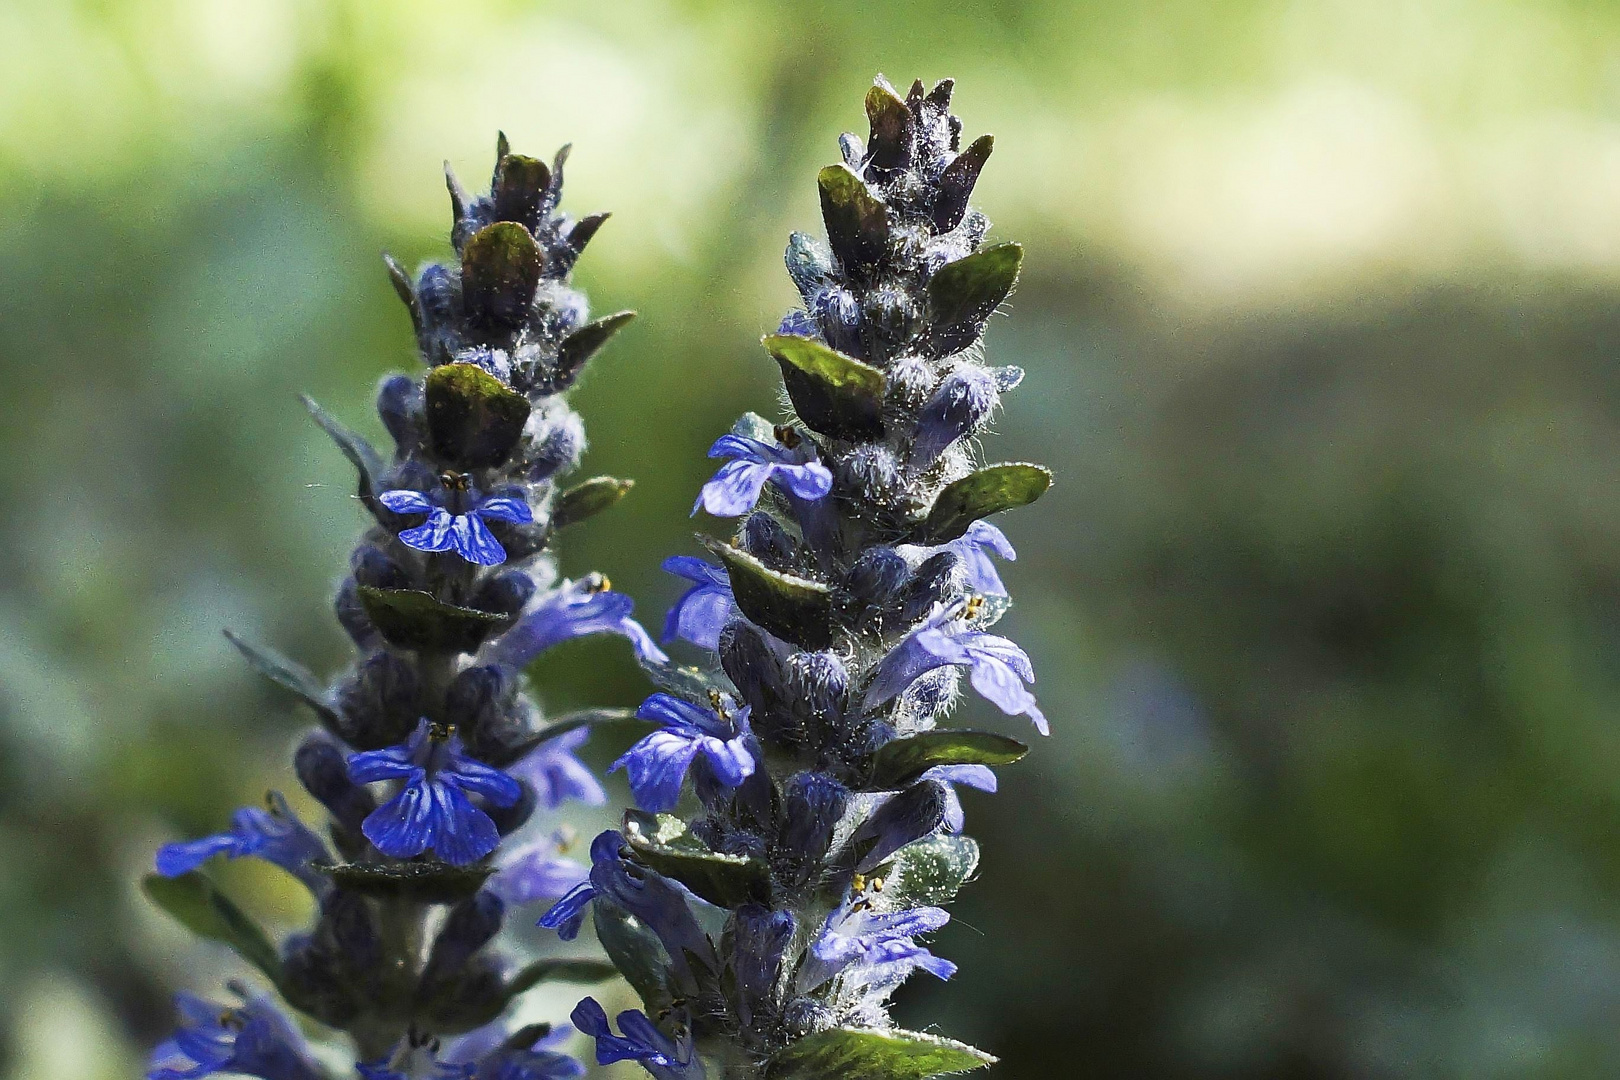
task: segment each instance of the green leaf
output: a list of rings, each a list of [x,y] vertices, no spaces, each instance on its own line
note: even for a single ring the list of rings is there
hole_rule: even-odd
[[[359,585],[357,592],[365,612],[386,640],[402,648],[471,653],[475,651],[488,635],[511,622],[511,616],[445,604],[426,592],[415,590],[388,590]]]
[[[656,933],[635,917],[599,897],[592,905],[592,917],[598,940],[611,961],[642,1000],[648,1014],[655,1016],[670,1006],[674,997],[667,984],[666,968],[668,957]]]
[[[905,102],[885,83],[880,82],[869,89],[865,99],[865,107],[870,123],[868,146],[871,163],[880,168],[891,169],[904,168],[912,159],[913,145],[912,133],[913,118]]]
[[[583,367],[617,332],[634,319],[636,312],[626,310],[604,317],[579,328],[562,341],[557,356],[555,374],[550,381],[550,388],[555,391],[564,389],[571,385]]]
[[[908,845],[896,854],[884,889],[911,905],[938,906],[950,901],[976,869],[980,860],[977,842],[968,836],[937,833]]]
[[[965,347],[976,338],[983,323],[1008,296],[1016,283],[1023,255],[1022,247],[1015,243],[1005,243],[981,249],[959,260],[946,264],[927,283],[933,318],[930,331],[943,351],[953,352]]]
[[[1023,506],[1035,501],[1051,486],[1052,472],[1041,466],[1024,463],[1008,463],[985,467],[947,485],[940,493],[918,533],[917,543],[928,545],[944,544],[961,536],[973,522],[998,512]]]
[[[829,436],[850,439],[877,438],[883,434],[882,407],[886,381],[882,371],[810,338],[791,335],[767,335],[762,342],[781,368],[785,386],[797,413],[811,429]]]
[[[720,559],[727,569],[735,601],[744,615],[759,626],[778,637],[812,650],[826,649],[832,643],[831,592],[827,585],[772,570],[751,555],[729,544],[707,537],[699,537],[705,546]]]
[[[770,1059],[765,1068],[766,1080],[917,1080],[938,1075],[964,1072],[994,1063],[998,1059],[973,1047],[936,1036],[899,1029],[876,1030],[853,1028],[836,1028],[814,1034],[793,1043]]]
[[[429,904],[452,904],[473,895],[495,870],[490,866],[457,866],[435,860],[396,863],[316,863],[314,867],[345,889],[366,895]]]
[[[1012,738],[995,733],[966,730],[931,730],[891,741],[882,746],[872,758],[872,783],[879,788],[888,789],[904,786],[934,766],[964,764],[1003,765],[1018,761],[1028,752],[1028,746]]]
[[[341,718],[328,701],[325,690],[308,669],[270,649],[250,643],[227,628],[223,633],[226,638],[246,659],[252,667],[277,685],[290,692],[310,707],[328,724],[335,725]]]
[[[455,363],[434,367],[425,380],[426,419],[433,450],[440,457],[463,469],[494,467],[504,463],[519,440],[531,410],[531,403],[482,369],[472,364]]]
[[[932,212],[938,232],[949,232],[960,224],[967,208],[969,199],[984,165],[993,150],[994,138],[989,134],[976,140],[944,169],[938,181],[938,195]]]
[[[195,934],[230,946],[239,956],[262,972],[273,982],[279,981],[281,967],[277,951],[262,928],[227,897],[205,876],[195,871],[171,878],[151,873],[143,879],[143,890],[152,901]]]
[[[600,476],[585,481],[561,493],[558,497],[552,511],[551,522],[553,529],[559,529],[587,519],[615,505],[634,487],[634,481],[607,476]]]
[[[877,262],[884,255],[889,229],[889,211],[887,205],[867,187],[864,181],[845,165],[839,164],[823,168],[818,176],[823,217],[831,247],[845,270]]]
[[[587,958],[550,958],[534,961],[519,970],[504,989],[508,1000],[542,983],[548,981],[576,984],[590,984],[605,981],[616,976],[619,972],[611,963]]]
[[[369,498],[375,493],[376,478],[381,475],[385,467],[381,459],[369,442],[343,425],[309,396],[300,393],[299,399],[319,426],[332,438],[348,461],[356,468],[359,479],[359,493],[362,498]]]
[[[767,899],[770,891],[769,870],[765,863],[757,859],[716,852],[686,830],[685,822],[669,814],[653,814],[632,810],[626,812],[623,825],[625,839],[641,862],[661,874],[680,882],[700,897],[722,907],[733,908],[743,903]]]
[[[463,301],[465,312],[473,320],[491,328],[510,331],[520,326],[529,311],[541,277],[544,256],[531,234],[521,223],[500,221],[483,228],[468,239],[462,251]]]

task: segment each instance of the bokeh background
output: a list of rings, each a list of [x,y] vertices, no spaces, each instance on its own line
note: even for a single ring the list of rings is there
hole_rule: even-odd
[[[1046,500],[1004,522],[1019,548],[1009,629],[1034,655],[1054,736],[967,808],[986,860],[937,947],[963,966],[955,982],[908,987],[900,1014],[998,1052],[1001,1078],[1592,1078],[1620,1075],[1620,104],[1620,5],[1589,0],[840,0],[620,0],[591,4],[402,0],[0,0],[0,1056],[0,1075],[26,1080],[129,1078],[170,1020],[168,994],[239,970],[167,924],[133,886],[159,841],[216,829],[230,808],[288,782],[284,754],[307,719],[257,682],[218,634],[229,624],[330,671],[347,655],[327,602],[358,517],[345,464],[293,400],[304,389],[365,430],[377,377],[413,362],[408,323],[376,256],[385,247],[409,262],[445,252],[441,158],[475,183],[489,166],[497,127],[534,154],[574,140],[565,206],[616,213],[579,268],[597,309],[641,311],[573,396],[594,437],[585,470],[639,478],[630,500],[566,537],[565,569],[607,571],[654,623],[678,589],[656,562],[691,547],[688,513],[709,441],[742,410],[772,407],[776,374],[755,341],[792,302],[778,256],[790,228],[818,228],[814,182],[872,78],[955,77],[966,130],[999,137],[976,202],[1029,252],[1023,285],[989,337],[993,358],[1028,368],[989,453],[1050,463],[1060,480]],[[637,702],[646,689],[618,641],[581,641],[535,671],[552,707]],[[297,897],[274,872],[231,865],[230,880],[273,923],[301,920]],[[976,701],[962,719],[1019,731]]]

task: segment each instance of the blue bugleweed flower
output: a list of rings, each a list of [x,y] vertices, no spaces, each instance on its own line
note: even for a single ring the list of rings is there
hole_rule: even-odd
[[[939,667],[950,665],[968,668],[971,684],[979,693],[1009,715],[1027,715],[1043,735],[1049,734],[1048,722],[1024,684],[1035,680],[1033,669],[1026,653],[1011,640],[972,627],[973,600],[943,606],[908,636],[884,658],[865,697],[867,707],[876,707],[904,692],[920,676]]]
[[[954,784],[963,784],[988,793],[996,793],[998,785],[996,774],[988,766],[973,764],[935,766],[927,770],[920,776],[918,780],[933,780],[942,783],[946,793],[944,823],[948,831],[958,834],[964,828],[965,818],[961,802],[954,788]]]
[[[324,1075],[311,1060],[303,1040],[291,1023],[267,997],[248,998],[239,986],[231,988],[246,1000],[239,1006],[221,1006],[184,991],[175,997],[182,1024],[172,1037],[154,1050],[147,1075],[148,1080],[193,1080],[218,1073],[239,1074],[270,1080],[323,1080]]]
[[[164,845],[157,853],[155,864],[157,872],[167,877],[177,877],[195,869],[211,858],[221,855],[234,859],[246,856],[261,858],[293,874],[318,894],[326,887],[327,879],[312,868],[310,863],[328,860],[330,856],[323,841],[300,821],[279,792],[269,792],[266,798],[266,807],[244,807],[233,813],[231,830],[195,840]]]
[[[593,997],[585,997],[576,1007],[570,1018],[578,1029],[596,1040],[596,1060],[600,1066],[626,1060],[635,1061],[657,1080],[704,1080],[707,1071],[696,1056],[689,1031],[678,1042],[667,1036],[640,1010],[628,1010],[618,1014],[617,1021],[622,1035],[613,1035],[604,1009]]]
[[[666,644],[678,638],[711,650],[717,647],[721,631],[732,616],[735,606],[729,576],[723,568],[693,556],[673,556],[663,561],[662,570],[694,583],[671,607],[666,618],[662,639]]]
[[[465,475],[447,473],[444,489],[429,496],[415,490],[399,489],[384,492],[378,497],[383,506],[398,514],[429,514],[424,524],[399,532],[399,540],[408,547],[425,552],[453,551],[468,562],[487,566],[505,563],[506,551],[488,528],[486,522],[491,520],[515,523],[532,523],[533,514],[525,501],[510,497],[485,497],[468,486]],[[453,511],[440,504],[447,501],[457,508]]]
[[[808,992],[834,976],[847,972],[862,985],[883,985],[899,982],[917,968],[943,979],[950,979],[957,970],[954,963],[934,955],[914,940],[917,935],[937,930],[949,922],[950,914],[938,907],[917,907],[898,911],[878,912],[866,896],[855,892],[828,916],[810,948],[810,957],[797,978],[800,989]]]
[[[480,661],[520,670],[549,648],[577,637],[606,633],[615,634],[629,639],[637,658],[645,662],[664,663],[668,658],[642,626],[632,618],[633,602],[628,596],[611,591],[605,578],[593,574],[550,590],[528,609],[507,632],[486,647],[480,655]]]
[[[670,959],[670,969],[678,980],[691,983],[690,957],[712,969],[717,966],[713,944],[693,914],[693,909],[704,905],[685,886],[626,861],[622,855],[625,845],[623,834],[613,829],[600,833],[591,845],[592,863],[589,880],[562,898],[540,918],[538,925],[557,931],[562,940],[573,940],[579,933],[587,907],[599,896],[641,921],[657,935]]]
[[[993,524],[980,519],[970,525],[964,535],[946,544],[933,547],[921,547],[902,545],[898,550],[915,552],[919,559],[944,551],[955,553],[963,564],[968,588],[973,592],[987,596],[1004,597],[1009,594],[990,556],[995,555],[1007,561],[1016,561],[1016,552],[1003,532]]]
[[[356,753],[348,758],[348,772],[352,781],[362,784],[392,780],[405,781],[399,793],[364,819],[362,831],[379,851],[394,858],[411,858],[430,849],[446,862],[457,865],[471,864],[489,854],[499,844],[499,833],[490,816],[473,804],[468,795],[480,795],[496,807],[509,807],[522,797],[521,784],[505,773],[465,756],[458,735],[423,718],[406,743],[383,750]]]
[[[536,793],[538,804],[547,809],[555,809],[565,801],[574,800],[594,807],[606,803],[606,793],[589,768],[573,753],[590,738],[589,728],[578,728],[546,741],[505,770],[511,775],[530,784]]]
[[[699,753],[707,760],[713,775],[725,787],[736,787],[755,771],[756,758],[749,746],[748,707],[721,714],[660,692],[649,697],[636,712],[639,718],[660,723],[663,727],[638,741],[610,767],[609,772],[625,769],[638,805],[648,811],[668,811],[676,805],[686,775]]]
[[[552,1049],[568,1038],[572,1030],[566,1027],[543,1034],[522,1046],[509,1046],[504,1027],[498,1022],[465,1035],[441,1051],[438,1039],[419,1035],[407,1036],[388,1056],[374,1061],[356,1063],[356,1071],[366,1080],[573,1080],[584,1075],[584,1066],[577,1060]]]
[[[691,513],[696,514],[700,508],[717,517],[735,517],[747,513],[755,506],[767,482],[776,484],[780,489],[801,500],[816,502],[831,491],[832,475],[826,466],[817,461],[815,445],[809,440],[791,436],[792,446],[779,442],[772,444],[731,433],[718,438],[707,453],[710,458],[732,458],[703,487]]]
[[[568,833],[561,830],[502,854],[498,871],[490,878],[486,887],[509,906],[532,903],[544,899],[554,899],[564,896],[585,882],[588,876],[588,869],[580,863],[561,856],[573,843]]]

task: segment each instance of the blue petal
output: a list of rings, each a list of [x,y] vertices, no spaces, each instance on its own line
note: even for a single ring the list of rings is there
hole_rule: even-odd
[[[740,735],[727,741],[712,737],[704,737],[698,740],[698,745],[711,765],[717,779],[726,787],[736,787],[755,771],[756,764],[755,759],[746,746],[746,738]]]
[[[773,468],[771,479],[779,486],[801,499],[808,501],[816,501],[826,496],[832,488],[832,475],[826,467],[817,461],[801,465],[778,465]]]
[[[755,506],[774,466],[749,460],[737,460],[726,463],[703,487],[693,509],[694,515],[700,507],[716,517],[735,517],[745,514]]]
[[[400,541],[408,547],[427,552],[438,552],[448,550],[451,545],[451,534],[454,518],[448,512],[434,507],[427,522],[414,528],[402,531],[399,535]]]
[[[657,812],[672,810],[678,801],[685,776],[700,746],[694,738],[665,730],[648,735],[634,745],[610,767],[609,772],[626,769],[630,786],[640,807],[645,810]]]
[[[355,753],[348,758],[347,767],[350,780],[358,784],[362,784],[395,779],[405,779],[422,772],[422,768],[413,761],[406,746],[396,746],[380,750]]]
[[[540,917],[537,925],[556,930],[560,938],[566,941],[573,940],[580,930],[586,907],[596,896],[596,889],[588,882],[580,885],[563,897]],[[574,1023],[579,1026],[577,1018]]]
[[[383,854],[396,858],[410,858],[427,850],[434,835],[436,817],[443,812],[435,798],[435,786],[417,777],[394,797],[368,815],[362,823],[362,833]]]
[[[640,719],[657,722],[669,729],[688,734],[730,734],[716,713],[710,710],[665,693],[659,692],[651,695],[639,706],[636,715]]]
[[[520,499],[507,497],[488,498],[480,503],[475,512],[477,517],[515,523],[528,523],[533,521],[532,511],[526,502]]]
[[[518,781],[501,771],[469,757],[451,752],[446,764],[440,771],[439,776],[466,791],[485,796],[493,804],[500,807],[511,806],[522,797],[522,788]]]
[[[466,865],[477,861],[496,849],[500,841],[499,832],[493,821],[485,812],[473,805],[457,787],[446,785],[435,785],[437,810],[433,817],[431,846],[438,856],[452,865]]]
[[[191,841],[168,844],[159,849],[155,861],[156,872],[166,877],[176,877],[195,869],[214,856],[223,854],[234,857],[241,853],[244,846],[242,839],[230,833],[222,833]]]
[[[457,554],[470,563],[487,566],[498,565],[506,560],[506,551],[477,514],[456,515],[453,521],[450,537],[450,544]]]
[[[399,489],[382,493],[378,498],[385,507],[396,513],[429,513],[437,508],[426,495],[416,491]]]
[[[729,433],[719,437],[711,446],[707,455],[710,459],[723,457],[749,460],[762,463],[776,460],[780,453],[767,444],[760,441]]]

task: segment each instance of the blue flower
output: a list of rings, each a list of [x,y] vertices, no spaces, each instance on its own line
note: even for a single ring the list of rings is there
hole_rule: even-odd
[[[315,892],[320,893],[327,884],[326,878],[312,869],[311,863],[327,860],[330,856],[323,841],[298,819],[279,792],[267,794],[267,808],[245,807],[232,814],[232,830],[191,841],[166,844],[158,851],[155,862],[157,872],[166,877],[176,877],[191,871],[218,854],[233,858],[252,856],[266,860],[295,875]]]
[[[963,784],[988,793],[996,792],[998,784],[996,774],[988,766],[973,764],[935,766],[927,770],[920,776],[918,780],[934,780],[943,784],[946,793],[945,826],[952,833],[961,832],[965,819],[960,800],[954,788],[954,784]]]
[[[564,896],[585,882],[588,876],[588,869],[574,860],[561,857],[569,842],[566,834],[560,831],[551,836],[534,841],[503,855],[498,871],[490,878],[487,888],[498,896],[509,906],[532,903],[541,899],[554,899]]]
[[[704,1066],[695,1053],[689,1031],[683,1031],[679,1042],[666,1035],[640,1010],[630,1010],[619,1013],[617,1019],[622,1035],[613,1035],[604,1008],[593,998],[587,997],[580,1001],[571,1015],[572,1022],[580,1031],[596,1039],[596,1059],[599,1066],[625,1060],[635,1061],[657,1080],[702,1080],[706,1075]]]
[[[431,848],[441,859],[458,866],[473,863],[493,851],[499,842],[498,830],[489,816],[470,801],[469,794],[481,795],[498,808],[513,805],[522,795],[521,784],[506,774],[463,755],[459,737],[423,718],[407,743],[382,750],[357,753],[348,757],[348,774],[356,784],[401,779],[406,784],[393,798],[366,817],[361,831],[381,853],[396,858],[411,858]]]
[[[961,366],[944,379],[919,413],[911,461],[913,469],[921,470],[933,464],[952,444],[970,433],[990,415],[999,401],[995,376],[989,371],[972,364]]]
[[[243,1074],[268,1080],[322,1080],[323,1074],[309,1058],[303,1039],[267,997],[250,998],[240,1007],[222,1007],[186,992],[175,998],[182,1024],[173,1036],[154,1050],[147,1075],[148,1080],[194,1080],[217,1073]]]
[[[694,916],[690,905],[701,902],[685,887],[640,866],[627,862],[621,854],[625,844],[622,834],[612,829],[600,833],[591,845],[592,864],[589,881],[563,897],[540,918],[538,925],[556,930],[562,940],[572,940],[580,931],[587,906],[600,898],[642,921],[659,937],[670,960],[671,971],[681,980],[694,983],[688,957],[694,957],[712,970],[719,967],[712,943]]]
[[[815,460],[816,448],[810,440],[795,437],[794,445],[773,444],[733,434],[719,437],[708,452],[709,458],[732,457],[703,487],[692,511],[694,515],[700,507],[717,517],[735,517],[747,513],[757,502],[766,483],[770,481],[789,494],[805,501],[817,501],[831,491],[832,475],[827,468]]]
[[[1011,640],[972,628],[972,602],[967,601],[943,607],[904,639],[883,660],[865,697],[867,707],[875,707],[905,691],[918,677],[935,668],[948,665],[968,667],[972,687],[1009,715],[1028,715],[1042,735],[1050,734],[1047,721],[1024,683],[1034,681],[1034,673],[1027,654]]]
[[[437,1040],[420,1036],[403,1040],[388,1056],[371,1062],[357,1063],[356,1069],[365,1080],[573,1080],[585,1074],[582,1063],[553,1049],[573,1032],[566,1025],[519,1046],[510,1045],[503,1026],[497,1023],[470,1032],[440,1052]]]
[[[980,520],[973,523],[961,537],[946,544],[934,547],[921,547],[903,546],[925,558],[942,551],[949,551],[957,555],[964,565],[968,587],[973,591],[988,596],[1007,597],[1008,592],[990,556],[994,554],[1007,561],[1016,561],[1016,552],[1002,531],[987,521]]]
[[[506,633],[485,648],[482,661],[521,670],[548,648],[577,637],[605,633],[617,634],[629,640],[638,659],[644,662],[663,663],[669,659],[632,617],[633,601],[623,594],[610,591],[607,580],[596,573],[574,582],[567,582],[543,595]]]
[[[749,748],[748,706],[727,717],[664,693],[657,693],[648,698],[637,711],[638,718],[660,722],[664,727],[637,742],[609,768],[609,773],[624,768],[639,805],[647,811],[672,810],[679,798],[683,781],[695,758],[701,753],[706,758],[717,780],[726,787],[735,787],[754,772],[756,760]]]
[[[593,806],[605,804],[607,798],[606,793],[591,771],[575,756],[574,751],[589,739],[589,728],[581,727],[545,741],[507,769],[508,773],[529,783],[535,791],[539,805],[554,810],[569,798]]]
[[[846,972],[862,985],[894,985],[919,968],[942,979],[949,979],[957,970],[953,962],[937,957],[914,941],[916,935],[942,928],[951,916],[939,907],[918,907],[894,912],[878,912],[865,897],[855,893],[829,915],[810,948],[810,956],[798,976],[801,990],[811,990],[840,973]]]
[[[534,520],[530,508],[522,499],[507,497],[481,497],[476,490],[465,486],[465,478],[457,474],[445,474],[456,477],[456,485],[448,485],[447,494],[434,493],[438,500],[450,499],[461,510],[453,513],[428,496],[414,490],[398,489],[382,493],[378,499],[387,509],[400,514],[429,514],[425,524],[399,532],[399,540],[408,547],[427,552],[454,551],[468,562],[486,566],[502,564],[506,558],[506,550],[489,530],[485,521],[492,520],[525,524]]]
[[[717,649],[721,631],[733,615],[734,602],[729,576],[724,569],[692,556],[673,556],[663,562],[662,567],[665,571],[693,582],[693,586],[678,599],[668,612],[663,632],[663,640],[666,644],[678,637],[710,650]]]

